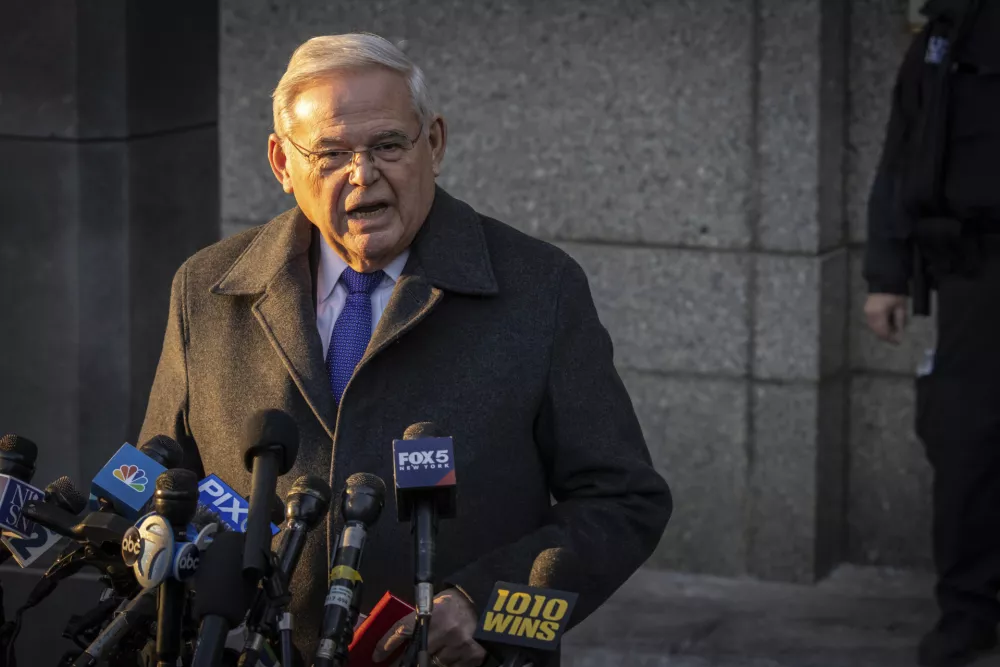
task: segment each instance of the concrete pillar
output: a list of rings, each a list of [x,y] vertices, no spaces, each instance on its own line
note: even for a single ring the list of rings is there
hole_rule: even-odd
[[[35,440],[41,448],[35,480],[41,487],[60,475],[70,475],[81,489],[89,489],[89,479],[115,448],[137,436],[162,341],[172,274],[187,256],[218,238],[218,6],[205,0],[166,4],[91,0],[75,3],[41,0],[7,6],[0,27],[0,215],[3,231],[0,266],[0,432],[14,432]],[[21,632],[19,656],[24,664],[54,664],[64,648],[57,641],[69,610],[55,597]],[[8,613],[22,601],[34,578],[4,569]],[[83,599],[83,609],[97,600]]]
[[[760,0],[756,4],[754,130],[757,175],[751,209],[752,300],[750,446],[748,516],[748,572],[763,578],[810,581],[824,574],[843,559],[845,534],[847,355],[848,264],[843,192],[847,105],[847,4],[838,0],[811,0],[793,3]]]

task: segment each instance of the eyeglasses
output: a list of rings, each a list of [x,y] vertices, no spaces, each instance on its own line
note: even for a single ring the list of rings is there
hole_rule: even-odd
[[[282,138],[289,143],[315,166],[322,170],[339,170],[354,162],[355,155],[367,154],[368,158],[375,164],[396,162],[403,158],[406,153],[412,149],[423,131],[423,123],[416,134],[412,139],[402,135],[398,135],[388,140],[374,146],[355,151],[351,150],[339,149],[312,151],[306,149],[287,137]]]

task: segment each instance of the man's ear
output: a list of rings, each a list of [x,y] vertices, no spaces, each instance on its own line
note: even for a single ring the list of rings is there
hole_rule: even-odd
[[[432,163],[433,173],[435,177],[440,176],[443,160],[445,155],[447,142],[447,124],[445,120],[442,116],[436,115],[429,125],[428,135],[432,156]]]
[[[268,142],[268,158],[272,171],[276,178],[282,185],[284,192],[288,194],[293,194],[293,188],[291,178],[288,172],[287,156],[284,151],[283,144],[276,134],[272,133],[269,137]]]

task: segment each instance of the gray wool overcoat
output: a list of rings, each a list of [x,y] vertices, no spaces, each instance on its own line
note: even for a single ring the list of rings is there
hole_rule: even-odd
[[[392,487],[392,444],[412,422],[431,421],[454,439],[459,515],[440,523],[435,567],[439,586],[459,585],[481,609],[497,580],[526,583],[535,558],[546,548],[563,546],[580,557],[573,589],[581,595],[571,623],[575,624],[592,612],[648,558],[660,539],[673,507],[668,486],[653,466],[629,396],[613,364],[612,343],[597,314],[584,272],[564,251],[485,216],[438,188],[428,217],[412,244],[409,260],[338,407],[331,390],[316,324],[310,266],[311,224],[296,207],[263,225],[215,243],[186,260],[173,279],[168,328],[139,441],[164,433],[184,446],[187,466],[199,474],[216,473],[246,497],[251,483],[240,453],[244,420],[259,408],[279,408],[295,418],[302,436],[294,468],[278,482],[281,496],[300,474],[327,476],[334,491],[332,519],[312,533],[293,581],[296,644],[311,657],[322,615],[332,542],[339,528],[339,496],[348,475],[361,471],[380,475],[389,488],[385,509],[364,550],[364,612],[388,590],[413,602],[411,527],[397,523]]]

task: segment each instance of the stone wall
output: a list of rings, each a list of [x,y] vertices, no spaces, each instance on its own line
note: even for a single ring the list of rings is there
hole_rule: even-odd
[[[676,513],[651,565],[699,572],[809,581],[841,561],[924,565],[927,551],[927,473],[909,431],[909,368],[916,345],[889,352],[861,331],[859,263],[863,210],[894,68],[908,37],[904,1],[879,0],[826,0],[548,1],[391,0],[335,3],[222,0],[221,113],[223,234],[261,223],[294,204],[272,178],[264,152],[271,121],[269,96],[296,45],[314,35],[367,29],[398,42],[424,68],[451,133],[441,185],[481,211],[568,250],[585,268],[657,465],[675,490]]]

